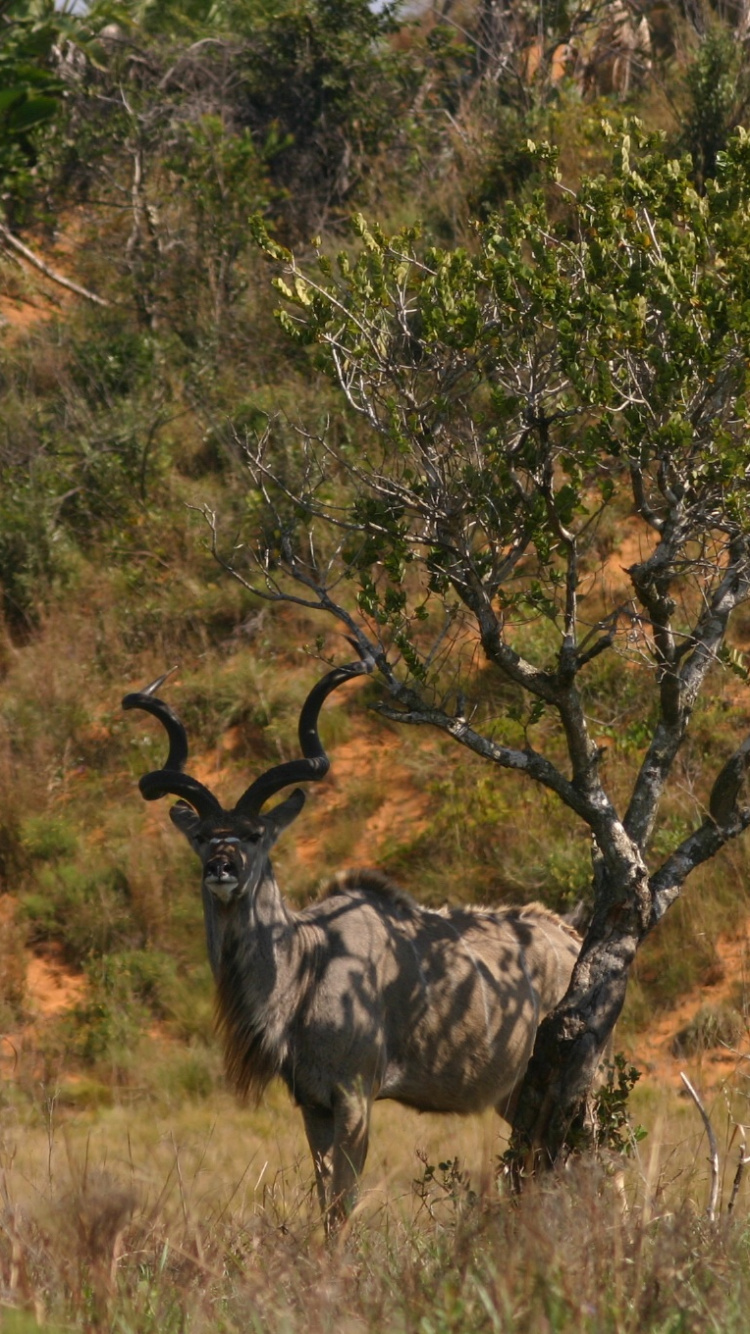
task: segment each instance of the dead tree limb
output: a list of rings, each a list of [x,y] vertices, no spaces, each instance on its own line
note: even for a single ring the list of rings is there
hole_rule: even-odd
[[[688,1092],[695,1103],[704,1124],[709,1144],[711,1171],[711,1183],[707,1215],[710,1222],[715,1222],[718,1201],[719,1185],[719,1157],[716,1137],[709,1117],[696,1090],[684,1072],[681,1072],[681,1078]]]
[[[4,226],[0,223],[0,237],[8,246],[19,254],[46,277],[55,283],[97,305],[101,307],[109,307],[110,303],[81,285],[65,277],[57,271],[53,269],[16,237]]]

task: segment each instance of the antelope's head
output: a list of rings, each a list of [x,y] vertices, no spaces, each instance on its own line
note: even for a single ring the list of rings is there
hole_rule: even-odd
[[[169,813],[174,824],[186,837],[202,862],[204,895],[226,905],[254,893],[267,868],[269,853],[279,836],[302,810],[306,794],[298,787],[286,799],[265,813],[261,810],[267,801],[286,787],[299,782],[322,779],[331,765],[318,736],[318,716],[325,698],[340,684],[371,670],[371,664],[361,660],[328,672],[309,694],[300,713],[298,735],[303,758],[276,765],[254,780],[231,810],[225,810],[210,790],[202,783],[183,771],[189,754],[185,727],[170,706],[155,696],[169,672],[139,692],[128,694],[121,703],[124,709],[140,708],[156,717],[166,729],[170,750],[164,768],[144,775],[138,782],[143,797],[150,801],[171,794],[181,798]]]

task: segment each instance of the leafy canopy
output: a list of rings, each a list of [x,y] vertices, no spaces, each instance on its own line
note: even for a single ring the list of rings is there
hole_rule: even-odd
[[[30,176],[37,159],[37,134],[57,114],[64,86],[54,65],[53,52],[71,28],[70,16],[56,11],[53,0],[6,0],[0,7],[0,191],[6,200],[14,198],[16,208],[30,186]]]
[[[338,557],[359,582],[359,606],[386,639],[395,637],[416,677],[426,676],[433,645],[413,632],[431,598],[454,594],[479,617],[498,597],[505,614],[549,617],[563,638],[598,629],[579,615],[579,597],[595,571],[597,526],[605,509],[627,488],[626,501],[660,538],[665,570],[711,585],[721,574],[725,544],[749,529],[748,352],[750,345],[750,135],[738,132],[702,197],[693,186],[689,159],[674,160],[635,123],[613,145],[611,174],[585,180],[575,195],[556,182],[551,151],[529,144],[530,154],[548,162],[549,183],[522,207],[513,204],[476,231],[475,249],[443,250],[427,244],[414,228],[389,237],[360,217],[353,224],[360,246],[331,260],[321,251],[313,273],[257,229],[267,254],[282,267],[276,284],[286,303],[277,315],[292,339],[309,347],[367,427],[353,448],[309,441],[303,512],[278,505],[256,558],[267,571],[294,554],[297,576],[306,568],[301,535],[320,519],[344,533]],[[329,503],[332,470],[351,482],[348,502]],[[266,478],[272,470],[272,431],[266,455],[254,458]],[[419,567],[422,577],[404,581],[406,567]]]

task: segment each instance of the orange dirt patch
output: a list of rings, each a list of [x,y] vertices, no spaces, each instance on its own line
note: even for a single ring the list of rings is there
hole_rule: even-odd
[[[4,287],[0,273],[0,331],[6,330],[6,337],[23,335],[36,326],[49,321],[56,317],[72,294],[65,292],[28,265],[19,260],[17,269],[17,290],[12,290],[16,285],[13,281]],[[50,257],[50,263],[55,263],[54,257]],[[0,239],[0,254],[2,251],[2,243]]]
[[[384,842],[395,843],[414,837],[426,824],[429,801],[427,795],[416,790],[408,769],[398,763],[397,756],[403,749],[402,738],[388,733],[371,734],[357,737],[336,747],[335,767],[325,789],[316,794],[315,813],[319,826],[325,824],[326,817],[344,808],[351,799],[347,794],[359,778],[366,780],[382,796],[376,809],[366,818],[363,829],[348,860],[353,865],[375,865]],[[298,858],[305,866],[313,865],[320,856],[320,838],[314,835],[298,836],[295,845]]]
[[[57,308],[41,299],[36,300],[16,298],[0,292],[0,329],[5,327],[17,334],[22,334],[39,323],[50,320],[56,312]]]
[[[79,297],[39,269],[0,237],[0,256],[5,262],[6,279],[0,268],[0,330],[5,328],[7,336],[22,335],[34,326],[52,319]],[[76,281],[76,253],[86,244],[79,219],[69,215],[65,220],[58,218],[58,231],[52,243],[47,235],[24,235],[23,241],[34,255],[62,278]]]
[[[36,1051],[44,1025],[69,1010],[86,995],[86,978],[72,970],[63,961],[61,947],[52,941],[45,946],[43,952],[27,951],[25,970],[25,1019],[15,1031],[0,1034],[0,1071],[5,1079],[13,1078],[19,1070],[19,1053]],[[16,903],[10,895],[0,897],[0,928],[10,923],[15,912]]]
[[[63,962],[59,948],[52,944],[47,946],[43,954],[33,954],[28,961],[26,979],[26,991],[29,1011],[34,1019],[46,1019],[67,1011],[82,999],[85,993],[86,983],[82,975],[73,973]]]
[[[672,1050],[673,1038],[692,1021],[703,1006],[736,1005],[737,985],[750,981],[750,920],[740,935],[719,938],[716,944],[718,963],[707,980],[681,999],[673,1008],[658,1015],[648,1029],[639,1035],[629,1056],[649,1080],[681,1088],[680,1073],[684,1071],[689,1074],[699,1068],[701,1083],[712,1087],[729,1079],[739,1071],[746,1075],[750,1074],[750,1033],[744,1035],[737,1049],[713,1048],[697,1056],[675,1055]]]

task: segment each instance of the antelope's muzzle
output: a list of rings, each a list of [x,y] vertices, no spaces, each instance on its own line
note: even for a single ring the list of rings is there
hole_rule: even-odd
[[[239,885],[239,869],[235,857],[224,849],[216,853],[205,863],[204,872],[204,883],[211,892],[225,903],[229,901]]]

